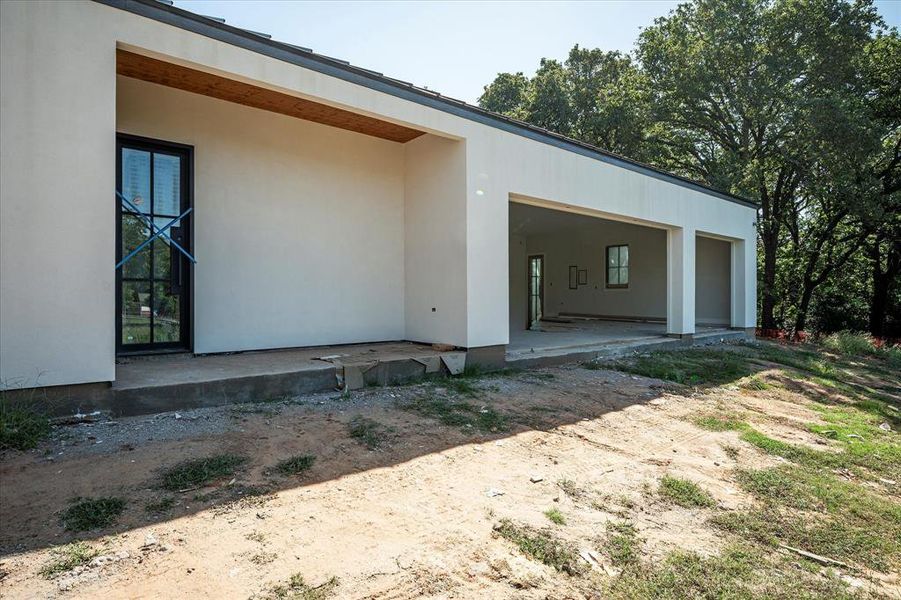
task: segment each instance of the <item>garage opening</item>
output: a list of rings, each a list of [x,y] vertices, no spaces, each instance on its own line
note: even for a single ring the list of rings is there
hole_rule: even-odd
[[[696,328],[712,327],[717,328],[729,328],[731,321],[731,242],[699,235],[696,237],[695,262],[695,316]]]
[[[559,349],[622,343],[666,337],[667,329],[667,230],[579,214],[511,201],[509,205],[509,355]],[[697,333],[709,333],[728,326],[730,319],[730,243],[714,239],[698,237],[696,250]]]

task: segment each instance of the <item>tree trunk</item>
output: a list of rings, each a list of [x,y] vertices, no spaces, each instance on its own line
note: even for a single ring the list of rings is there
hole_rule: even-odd
[[[901,271],[901,242],[893,241],[889,247],[885,272],[882,268],[880,239],[876,237],[870,249],[870,255],[872,262],[872,268],[873,290],[870,302],[869,327],[871,335],[881,338],[885,332],[885,323],[889,294],[893,281]]]
[[[778,244],[778,235],[771,231],[765,230],[760,236],[764,254],[764,266],[761,284],[762,301],[761,310],[761,328],[766,329],[777,329],[775,316],[776,296],[776,264]]]
[[[813,292],[815,287],[812,282],[805,278],[803,285],[802,295],[798,307],[793,335],[797,337],[803,332],[806,325],[806,321]]]

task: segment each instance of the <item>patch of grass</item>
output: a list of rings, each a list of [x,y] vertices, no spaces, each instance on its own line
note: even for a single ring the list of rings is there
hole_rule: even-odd
[[[639,375],[686,385],[719,384],[733,381],[752,374],[755,369],[746,356],[739,352],[725,348],[720,349],[694,349],[671,351],[660,351],[613,363],[616,369]]]
[[[766,382],[758,376],[754,376],[749,378],[745,381],[740,384],[741,388],[752,391],[761,391],[766,390],[772,387],[771,385]]]
[[[258,565],[263,565],[268,564],[276,560],[278,556],[277,554],[270,552],[260,552],[253,555],[249,559],[251,563]]]
[[[840,456],[836,454],[817,451],[812,449],[784,442],[770,437],[752,428],[742,432],[741,439],[753,445],[765,453],[781,457],[791,461],[812,466],[832,467],[841,466],[842,462]]]
[[[658,494],[678,505],[687,508],[702,508],[715,506],[716,502],[711,495],[697,484],[687,479],[673,477],[668,475],[661,478],[658,490]]]
[[[164,497],[160,499],[148,502],[145,506],[145,512],[152,514],[161,514],[166,513],[174,507],[175,503],[175,499],[172,497]]]
[[[641,558],[640,546],[641,541],[633,524],[627,521],[617,523],[609,523],[607,527],[606,538],[604,542],[603,550],[608,556],[614,565],[620,566],[636,564]]]
[[[454,394],[474,398],[478,397],[482,391],[477,386],[472,379],[459,376],[451,376],[437,380],[436,386],[446,389]]]
[[[747,428],[747,424],[735,418],[729,417],[721,417],[709,415],[699,417],[693,420],[695,425],[704,429],[717,432],[742,430]]]
[[[246,457],[233,454],[221,454],[199,459],[193,459],[182,462],[162,473],[162,488],[172,491],[178,491],[202,486],[208,483],[225,477],[234,475],[236,469],[247,461]]]
[[[253,541],[262,544],[266,542],[266,535],[257,531],[249,533],[244,536],[248,541]]]
[[[62,573],[68,572],[77,567],[88,564],[92,559],[100,555],[100,550],[93,547],[87,543],[82,541],[78,541],[67,545],[53,548],[50,551],[50,560],[43,566],[39,572],[45,578],[50,579]]]
[[[579,556],[574,546],[558,538],[548,531],[536,529],[516,524],[508,519],[504,519],[493,528],[500,536],[516,545],[525,556],[552,567],[558,571],[573,575],[582,575],[586,570],[586,566]]]
[[[508,418],[489,406],[478,407],[470,402],[438,398],[431,395],[423,395],[411,400],[397,404],[401,409],[416,413],[422,416],[435,419],[445,425],[473,429],[484,432],[495,432],[506,431],[509,426]]]
[[[726,548],[720,555],[707,558],[688,552],[675,552],[667,556],[665,560],[653,563],[633,563],[625,567],[622,574],[607,585],[606,596],[616,599],[638,599],[673,600],[687,598],[699,600],[729,599],[734,600],[752,600],[758,598],[787,600],[828,598],[836,600],[854,597],[843,582],[835,576],[806,573],[802,574],[787,563],[780,563],[747,546],[733,545]]]
[[[100,498],[75,498],[67,509],[62,513],[61,520],[66,529],[72,531],[86,531],[106,527],[114,523],[124,510],[126,503],[124,499],[113,497],[104,497]]]
[[[339,583],[337,578],[333,577],[329,579],[324,583],[317,586],[312,586],[306,583],[301,574],[293,574],[286,583],[277,585],[271,588],[263,595],[255,597],[261,600],[323,600],[332,596]]]
[[[28,450],[34,448],[43,439],[49,435],[51,429],[47,415],[32,405],[13,402],[5,398],[0,398],[0,450],[7,449]]]
[[[843,331],[831,334],[820,340],[820,344],[825,348],[830,351],[840,355],[855,357],[872,356],[880,355],[881,349],[876,346],[875,341],[869,334],[857,332]]]
[[[388,445],[393,429],[378,422],[372,419],[358,415],[352,419],[348,426],[349,435],[363,444],[370,450],[378,450],[383,448]]]
[[[841,481],[832,475],[795,466],[785,465],[769,469],[737,471],[736,479],[740,486],[763,502],[762,508],[715,517],[712,522],[719,527],[768,545],[782,543],[834,558],[864,563],[872,568],[883,570],[901,558],[901,505],[868,491],[860,485]]]
[[[886,573],[896,562],[897,552],[897,540],[892,540],[878,530],[868,527],[856,527],[840,519],[830,518],[814,518],[800,514],[765,507],[758,509],[717,514],[710,521],[714,526],[749,540],[775,547],[781,543],[835,559],[855,564],[861,564]]]
[[[300,454],[281,461],[275,465],[275,470],[285,476],[298,475],[303,473],[311,468],[315,461],[316,456],[308,454]]]
[[[722,447],[724,451],[729,458],[736,461],[740,453],[740,449],[733,445],[723,445]]]
[[[551,508],[543,512],[545,517],[553,523],[561,526],[566,524],[566,518],[560,510],[556,508]]]

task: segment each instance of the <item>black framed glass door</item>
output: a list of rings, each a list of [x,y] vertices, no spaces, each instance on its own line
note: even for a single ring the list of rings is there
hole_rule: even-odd
[[[192,150],[189,146],[120,135],[117,139],[117,193],[115,198],[117,209],[117,263],[137,249],[154,234],[146,222],[151,221],[179,245],[191,252],[191,228],[190,215],[178,219],[191,205]],[[173,349],[190,349],[190,320],[191,262],[163,236],[159,236],[141,249],[117,269],[117,352],[123,353]]]
[[[527,329],[536,329],[540,328],[540,321],[543,316],[544,292],[544,255],[533,255],[528,257],[527,293],[528,297],[528,321],[526,325]]]

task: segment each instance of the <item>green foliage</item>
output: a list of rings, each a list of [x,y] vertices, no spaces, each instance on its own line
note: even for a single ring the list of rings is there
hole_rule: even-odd
[[[430,418],[436,419],[445,425],[477,430],[483,432],[497,432],[506,431],[509,426],[508,418],[489,406],[477,406],[469,402],[436,397],[430,394],[426,394],[398,404],[399,408]]]
[[[552,508],[547,510],[543,513],[545,517],[553,523],[561,526],[566,524],[566,518],[560,510],[556,508]]]
[[[19,450],[26,450],[34,448],[42,439],[49,435],[51,429],[47,416],[31,403],[16,402],[6,398],[0,398],[0,450],[11,448]]]
[[[695,419],[694,422],[698,427],[712,431],[723,431],[742,430],[748,427],[745,423],[737,419],[730,417],[723,418],[716,416],[702,416]]]
[[[309,470],[315,462],[315,456],[308,454],[302,454],[293,456],[287,459],[283,460],[276,464],[275,470],[284,476],[299,475]]]
[[[834,600],[853,598],[846,585],[835,576],[827,573],[823,576],[802,574],[746,545],[732,545],[719,555],[705,558],[690,552],[675,552],[667,556],[665,560],[652,563],[635,562],[626,566],[622,574],[608,583],[604,597],[633,600],[679,600],[687,598],[699,600],[712,600],[724,598],[735,600],[752,600],[758,598],[788,600],[829,598]]]
[[[664,476],[660,481],[658,491],[661,497],[665,498],[680,506],[687,508],[706,508],[715,506],[716,502],[711,495],[697,484],[687,479],[668,476]]]
[[[826,349],[842,355],[855,357],[862,356],[870,356],[878,354],[879,350],[874,344],[873,338],[867,334],[845,331],[841,331],[824,337],[820,342]]]
[[[586,572],[587,568],[573,545],[558,538],[550,532],[516,524],[506,518],[493,528],[500,536],[515,544],[524,555],[552,567],[558,571],[573,575],[580,575]]]
[[[100,555],[100,550],[83,541],[79,541],[64,546],[52,548],[50,552],[50,560],[41,568],[40,573],[44,578],[50,579],[62,573],[68,572],[77,567],[88,564],[92,559]]]
[[[126,505],[125,500],[115,497],[104,497],[100,498],[75,498],[70,505],[61,515],[62,522],[66,529],[72,531],[86,531],[106,527],[114,523],[124,510]]]
[[[733,381],[753,373],[753,366],[744,355],[724,349],[691,349],[675,351],[660,351],[612,363],[617,369],[640,375],[688,385],[719,384]]]
[[[619,523],[608,523],[603,549],[614,565],[620,566],[637,564],[641,558],[640,549],[641,541],[634,526],[631,522],[626,521]]]
[[[246,462],[247,457],[231,454],[221,454],[199,459],[193,459],[182,462],[162,473],[162,488],[172,491],[177,491],[199,487],[208,483],[234,474],[235,470]]]
[[[372,419],[359,415],[354,417],[348,426],[349,435],[365,445],[369,450],[379,450],[386,446],[392,434],[392,428],[386,426]]]
[[[145,511],[150,514],[161,514],[166,513],[172,509],[175,505],[175,500],[173,497],[167,496],[156,500],[150,501],[145,506]]]

